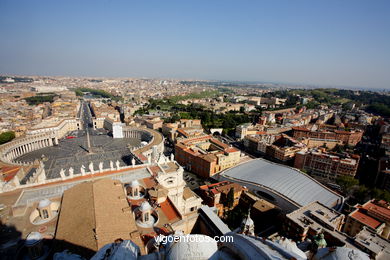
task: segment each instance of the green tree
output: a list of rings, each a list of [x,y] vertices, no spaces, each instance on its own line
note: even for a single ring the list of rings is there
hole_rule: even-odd
[[[12,131],[6,131],[8,132],[4,132],[0,134],[0,144],[3,144],[8,142],[15,138],[15,133]]]
[[[341,186],[341,187],[344,192],[347,192],[351,188],[359,184],[359,181],[356,179],[350,176],[345,175],[341,175],[336,179],[336,183]]]
[[[360,186],[358,186],[353,192],[353,196],[359,203],[363,203],[367,201],[369,197],[368,191],[370,190],[366,187],[362,185]]]

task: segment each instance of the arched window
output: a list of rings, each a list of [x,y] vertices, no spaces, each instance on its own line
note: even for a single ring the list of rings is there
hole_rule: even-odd
[[[138,188],[136,188],[135,187],[133,196],[136,197],[139,195]]]
[[[149,213],[145,213],[145,214],[144,218],[145,222],[149,221]]]
[[[44,219],[47,219],[49,217],[47,209],[43,209],[42,212],[42,216],[40,216]]]

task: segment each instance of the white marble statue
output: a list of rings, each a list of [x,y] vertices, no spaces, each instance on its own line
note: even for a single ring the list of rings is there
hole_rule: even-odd
[[[65,179],[66,178],[64,169],[62,168],[61,167],[60,173],[61,179]]]
[[[103,162],[100,162],[98,166],[99,168],[99,172],[103,172]]]
[[[117,159],[116,163],[116,167],[118,171],[120,168],[120,163]]]
[[[134,157],[133,157],[131,161],[131,165],[134,166],[135,166],[136,163]]]
[[[85,174],[85,167],[83,164],[80,169],[82,176],[86,175]]]
[[[95,173],[94,170],[93,162],[90,162],[89,165],[89,169],[92,175],[93,174]]]
[[[69,176],[72,178],[73,178],[74,172],[74,170],[71,166],[68,171],[69,172]]]
[[[114,170],[114,165],[113,161],[110,161],[110,169],[113,170]]]

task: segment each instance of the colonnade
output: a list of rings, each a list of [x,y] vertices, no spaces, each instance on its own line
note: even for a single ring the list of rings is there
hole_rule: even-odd
[[[127,138],[135,138],[144,141],[150,141],[153,137],[154,136],[146,131],[144,131],[137,129],[124,129],[123,132],[124,137]]]
[[[14,140],[0,147],[0,152],[2,161],[10,163],[13,163],[13,160],[27,153],[40,149],[58,144],[58,139],[54,135],[40,134],[41,135],[30,136],[26,136],[22,138]]]

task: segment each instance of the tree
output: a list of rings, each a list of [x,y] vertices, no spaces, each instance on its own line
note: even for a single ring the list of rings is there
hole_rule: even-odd
[[[369,190],[368,188],[362,185],[360,186],[358,186],[353,192],[353,196],[359,203],[363,203],[367,201],[369,196],[368,192]]]
[[[356,179],[350,176],[345,175],[341,175],[336,179],[336,183],[341,186],[342,190],[345,192],[346,192],[351,188],[359,184],[359,181]]]
[[[1,134],[0,135],[0,144],[3,144],[8,142],[15,138],[15,133],[12,131],[9,131],[5,132]]]
[[[229,191],[227,195],[227,206],[228,208],[232,208],[234,203],[234,187],[232,187]]]

